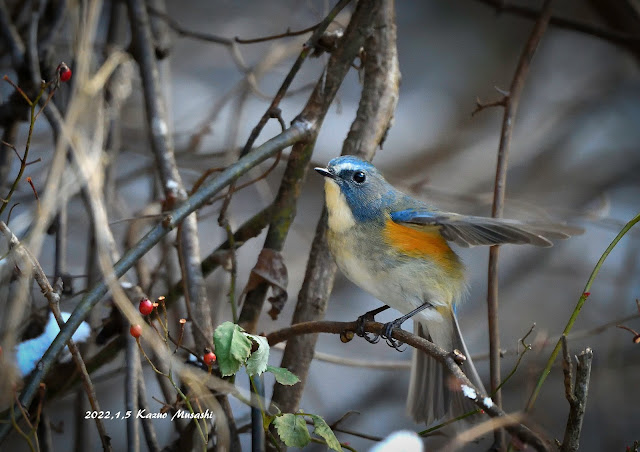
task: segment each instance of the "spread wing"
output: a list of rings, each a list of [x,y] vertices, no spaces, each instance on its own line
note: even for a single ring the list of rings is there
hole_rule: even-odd
[[[532,223],[527,223],[515,220],[461,215],[453,213],[415,209],[408,209],[391,213],[391,218],[394,222],[412,227],[417,229],[438,228],[445,239],[464,247],[480,245],[517,244],[531,244],[536,246],[547,247],[552,246],[552,240],[559,239],[565,239],[585,232],[581,228],[558,224]]]

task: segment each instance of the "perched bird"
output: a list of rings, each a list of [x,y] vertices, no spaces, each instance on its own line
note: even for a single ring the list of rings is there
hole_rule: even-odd
[[[35,338],[19,343],[16,347],[16,363],[22,376],[25,376],[35,369],[35,367],[60,331],[58,324],[53,314],[50,311],[48,321],[42,334]],[[91,332],[91,327],[86,322],[82,322],[71,338],[77,343],[84,342],[89,338]],[[61,312],[62,319],[67,322],[72,313],[65,312]],[[62,355],[61,362],[70,358],[70,353],[68,356]]]
[[[326,168],[315,168],[325,179],[325,198],[328,214],[328,241],[330,250],[340,270],[354,283],[384,303],[406,315],[387,325],[382,336],[393,346],[399,345],[390,338],[391,330],[412,316],[414,322],[414,332],[448,351],[459,349],[467,358],[462,367],[466,375],[478,388],[484,389],[464,343],[455,314],[455,307],[466,292],[465,269],[459,257],[449,246],[449,241],[463,247],[512,243],[552,246],[551,239],[564,239],[583,231],[578,228],[538,223],[525,223],[513,220],[488,218],[444,212],[431,205],[406,195],[389,184],[372,164],[352,156],[343,156],[331,160]],[[410,414],[418,422],[430,423],[445,416],[456,416],[475,409],[475,405],[459,391],[451,387],[449,376],[442,365],[424,353],[416,350],[413,355],[412,368],[407,406]]]

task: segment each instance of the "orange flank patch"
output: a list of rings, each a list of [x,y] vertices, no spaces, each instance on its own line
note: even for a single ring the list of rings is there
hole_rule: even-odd
[[[412,257],[421,257],[436,260],[443,264],[450,266],[456,261],[455,255],[444,238],[440,234],[438,230],[434,227],[432,230],[422,231],[396,223],[388,218],[384,230],[384,235],[387,243],[397,250]]]

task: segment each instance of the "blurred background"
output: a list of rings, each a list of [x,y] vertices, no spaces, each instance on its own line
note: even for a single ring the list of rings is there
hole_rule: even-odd
[[[533,346],[503,390],[505,412],[521,411],[598,258],[622,227],[640,209],[640,80],[637,61],[640,54],[640,8],[636,0],[554,2],[553,15],[612,32],[613,40],[551,24],[544,36],[533,61],[518,110],[509,160],[505,217],[566,222],[586,228],[584,234],[546,249],[505,245],[500,252],[500,336],[505,354],[502,364],[503,378],[512,370],[518,357],[519,340],[536,324],[526,341]],[[471,0],[428,0],[396,4],[398,52],[402,80],[394,123],[374,162],[392,184],[445,210],[490,216],[502,108],[489,108],[472,116],[477,101],[497,101],[511,83],[516,64],[535,21],[506,11],[499,14],[490,2]],[[334,4],[326,1],[168,1],[165,12],[172,24],[160,69],[178,165],[186,188],[190,189],[207,169],[232,163],[275,93],[309,35],[235,46],[239,56],[233,57],[229,47],[179,34],[177,28],[228,38],[253,38],[302,29],[320,21]],[[622,450],[640,438],[638,373],[640,369],[640,348],[632,342],[633,334],[615,327],[618,322],[640,331],[636,299],[640,297],[640,231],[631,230],[606,261],[568,341],[572,355],[590,346],[595,354],[580,450]],[[316,351],[344,361],[343,365],[317,358],[312,365],[300,408],[321,415],[331,424],[350,411],[358,411],[339,424],[344,429],[380,437],[402,428],[420,430],[404,412],[411,352],[398,353],[382,343],[372,345],[358,338],[345,345],[334,335],[320,335]],[[107,177],[108,218],[120,252],[125,251],[130,218],[159,212],[160,193],[150,151],[139,72],[130,59],[119,70],[118,94],[121,98],[119,153],[109,155],[112,170]],[[322,179],[309,171],[298,205],[298,212],[283,252],[289,274],[288,301],[277,322],[263,314],[257,331],[269,333],[290,323],[322,204]],[[488,387],[488,342],[486,304],[488,248],[459,250],[468,270],[469,296],[459,313],[461,328],[480,374]],[[357,109],[361,88],[357,70],[349,72],[323,124],[313,156],[313,165],[323,165],[339,153]],[[79,195],[69,198],[66,270],[73,278],[74,293],[63,298],[62,309],[70,312],[86,284],[86,253],[89,237],[86,209]],[[559,359],[543,388],[531,419],[550,438],[562,439],[568,411]],[[233,229],[271,202],[277,191],[286,161],[285,157],[267,178],[235,194],[228,217]],[[338,274],[325,318],[349,321],[380,304]],[[299,113],[327,61],[325,56],[306,61],[280,106],[287,125]],[[54,426],[53,443],[57,450],[70,450],[74,443],[76,390],[50,402],[49,419]],[[52,59],[73,65],[83,2],[67,1],[60,31],[55,35]],[[116,411],[124,409],[122,355],[95,374],[101,408]],[[42,159],[25,171],[38,187],[45,187],[53,154],[51,129],[43,117],[37,122],[29,160]],[[218,202],[197,212],[201,255],[206,256],[227,238],[217,222]],[[206,278],[207,296],[216,307],[214,325],[232,318],[226,297],[229,287],[229,274],[221,268]],[[32,188],[22,182],[12,200],[21,204],[12,212],[11,227],[19,238],[27,234],[36,208]],[[238,249],[238,292],[242,290],[264,241],[262,234]],[[110,9],[124,7],[120,2],[105,2],[100,16],[92,71],[102,59]],[[1,197],[8,191],[21,164],[10,149],[2,147]],[[163,269],[151,296],[163,295],[180,276],[176,260],[170,257],[175,273]],[[53,274],[54,236],[45,236],[39,258],[46,274]],[[105,423],[116,451],[125,449],[124,424]],[[30,2],[5,2],[16,24],[28,16]],[[337,437],[358,450],[368,450],[373,441],[341,432]],[[167,422],[157,421],[160,444],[169,445],[176,435]],[[96,333],[111,307],[106,302],[97,306],[91,320]],[[249,408],[232,399],[238,426],[249,423]],[[7,41],[3,43],[2,72],[15,79]],[[85,420],[89,444],[83,450],[101,450],[93,424]],[[277,121],[270,121],[258,138],[258,145],[280,131]],[[153,372],[144,366],[149,393],[162,400]],[[34,285],[33,310],[42,316],[46,302]],[[126,27],[114,32],[119,45],[126,50],[130,34]],[[22,150],[27,134],[26,123],[21,123],[14,144]],[[54,98],[63,105],[72,90],[64,84]],[[252,84],[246,83],[238,59],[253,72]],[[348,7],[333,26],[346,26],[352,9]],[[521,1],[516,4],[537,12],[541,1]],[[391,362],[398,365],[386,370],[359,366]],[[468,449],[486,450],[492,441],[488,437]],[[11,450],[23,450],[26,443],[13,435]],[[7,83],[0,86],[3,102],[14,91]],[[144,259],[155,263],[163,254],[155,248]],[[270,364],[279,365],[282,352],[273,349]],[[87,110],[80,124],[90,123],[97,113]],[[250,450],[250,434],[241,434],[243,449]],[[272,159],[250,174],[260,175],[273,163]],[[437,448],[441,437],[427,441],[427,449]],[[388,311],[379,317],[386,321],[398,316]],[[239,376],[237,384],[248,388],[247,377]],[[158,411],[162,405],[150,399],[151,410]],[[267,398],[274,384],[266,377]],[[10,284],[5,267],[2,285]]]

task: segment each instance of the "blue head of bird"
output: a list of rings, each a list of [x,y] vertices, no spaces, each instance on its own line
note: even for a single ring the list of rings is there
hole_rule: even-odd
[[[376,222],[383,223],[392,206],[404,196],[386,181],[377,169],[370,163],[353,156],[341,156],[330,161],[326,168],[315,168],[316,171],[325,177],[325,193],[327,208],[329,212],[329,225],[331,230],[336,231],[346,230],[357,224]]]

